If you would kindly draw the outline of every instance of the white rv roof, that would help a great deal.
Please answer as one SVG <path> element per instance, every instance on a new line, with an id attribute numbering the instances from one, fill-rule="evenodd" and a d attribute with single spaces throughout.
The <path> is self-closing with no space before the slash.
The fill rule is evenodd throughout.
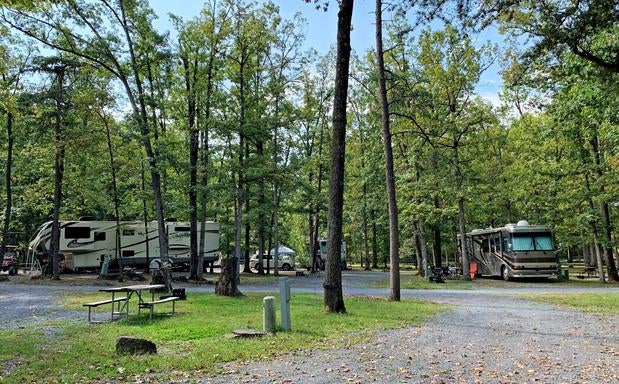
<path id="1" fill-rule="evenodd" d="M 520 220 L 517 224 L 510 223 L 505 225 L 505 227 L 499 228 L 473 229 L 468 235 L 486 235 L 499 232 L 502 230 L 506 230 L 510 233 L 542 232 L 551 232 L 550 227 L 543 225 L 530 225 L 528 221 L 524 220 Z"/>

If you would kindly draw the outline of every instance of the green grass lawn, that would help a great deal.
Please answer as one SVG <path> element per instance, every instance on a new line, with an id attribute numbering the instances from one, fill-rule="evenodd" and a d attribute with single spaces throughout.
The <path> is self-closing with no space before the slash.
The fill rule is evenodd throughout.
<path id="1" fill-rule="evenodd" d="M 619 292 L 615 293 L 557 293 L 526 295 L 518 296 L 532 301 L 560 306 L 574 309 L 586 312 L 608 315 L 615 315 L 619 314 Z"/>
<path id="2" fill-rule="evenodd" d="M 140 374 L 160 375 L 157 380 L 189 374 L 204 374 L 216 371 L 221 362 L 267 358 L 299 348 L 331 348 L 365 340 L 378 330 L 419 324 L 446 307 L 434 304 L 408 300 L 393 302 L 378 298 L 354 297 L 344 299 L 349 314 L 343 315 L 322 313 L 322 297 L 317 295 L 293 294 L 291 305 L 293 331 L 257 339 L 230 339 L 227 335 L 239 328 L 262 328 L 262 295 L 250 295 L 240 298 L 219 297 L 212 294 L 189 294 L 187 301 L 177 302 L 178 315 L 156 317 L 149 322 L 146 315 L 134 316 L 117 322 L 93 325 L 86 323 L 87 311 L 80 305 L 85 302 L 109 298 L 99 293 L 66 295 L 63 304 L 72 309 L 84 311 L 84 321 L 63 326 L 56 324 L 40 324 L 20 329 L 0 331 L 0 359 L 6 367 L 11 365 L 10 374 L 0 378 L 1 382 L 89 382 L 102 378 L 114 378 L 120 381 L 138 381 Z M 117 336 L 131 336 L 149 339 L 157 344 L 159 354 L 152 356 L 117 356 L 114 351 Z M 159 306 L 156 311 L 168 311 L 166 307 Z"/>
<path id="3" fill-rule="evenodd" d="M 473 281 L 455 280 L 447 280 L 443 283 L 430 282 L 424 277 L 409 273 L 401 275 L 401 289 L 437 289 L 460 290 L 494 288 L 529 288 L 539 286 L 558 286 L 592 287 L 600 287 L 617 286 L 601 283 L 597 280 L 590 279 L 586 280 L 572 279 L 568 280 L 554 279 L 523 279 L 510 281 L 506 282 L 499 278 L 479 278 Z M 375 288 L 389 288 L 389 282 L 387 278 L 383 280 L 374 282 L 370 285 Z"/>

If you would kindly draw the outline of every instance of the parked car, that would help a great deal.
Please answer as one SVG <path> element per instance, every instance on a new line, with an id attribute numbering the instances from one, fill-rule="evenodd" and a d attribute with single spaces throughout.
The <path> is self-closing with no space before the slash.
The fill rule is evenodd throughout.
<path id="1" fill-rule="evenodd" d="M 284 246 L 280 246 L 278 252 L 278 269 L 285 271 L 293 270 L 295 268 L 295 264 L 294 260 L 295 252 L 291 249 Z M 253 255 L 250 259 L 250 268 L 254 269 L 258 271 L 267 267 L 267 261 L 269 269 L 273 270 L 275 265 L 274 258 L 275 249 L 272 249 L 269 256 L 268 254 L 263 255 L 263 263 L 261 264 L 257 253 Z"/>
<path id="2" fill-rule="evenodd" d="M 17 275 L 18 271 L 18 264 L 17 251 L 11 246 L 7 246 L 7 249 L 4 255 L 2 262 L 2 268 L 1 266 L 2 271 L 8 271 L 8 275 Z"/>

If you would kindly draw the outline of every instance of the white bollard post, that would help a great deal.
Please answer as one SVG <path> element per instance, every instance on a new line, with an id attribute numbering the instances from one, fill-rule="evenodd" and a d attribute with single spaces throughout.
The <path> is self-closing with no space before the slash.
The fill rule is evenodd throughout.
<path id="1" fill-rule="evenodd" d="M 271 296 L 263 297 L 263 328 L 264 332 L 275 333 L 276 329 L 276 325 L 275 302 L 275 297 Z"/>
<path id="2" fill-rule="evenodd" d="M 279 278 L 280 298 L 281 325 L 283 331 L 290 331 L 291 329 L 290 302 L 291 298 L 290 289 L 290 282 L 288 278 Z"/>

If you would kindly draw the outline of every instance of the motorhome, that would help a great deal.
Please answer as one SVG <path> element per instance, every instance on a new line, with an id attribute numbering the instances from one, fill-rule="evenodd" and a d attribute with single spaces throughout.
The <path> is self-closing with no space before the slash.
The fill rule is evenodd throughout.
<path id="1" fill-rule="evenodd" d="M 466 235 L 467 253 L 469 257 L 469 262 L 474 261 L 478 263 L 478 274 L 485 276 L 499 276 L 506 280 L 513 278 L 532 278 L 537 277 L 542 278 L 555 277 L 559 275 L 560 264 L 554 247 L 552 232 L 548 226 L 542 225 L 531 225 L 524 219 L 515 224 L 508 224 L 503 227 L 497 228 L 476 229 Z"/>
<path id="2" fill-rule="evenodd" d="M 64 268 L 75 271 L 84 270 L 92 270 L 100 268 L 106 257 L 110 259 L 112 267 L 118 265 L 117 255 L 121 255 L 123 267 L 143 267 L 155 260 L 160 259 L 159 233 L 156 221 L 147 223 L 137 221 L 121 221 L 117 236 L 117 221 L 97 221 L 80 220 L 59 222 L 60 232 L 59 251 Z M 174 267 L 185 267 L 189 265 L 190 259 L 190 228 L 187 222 L 165 221 L 165 228 L 168 238 L 168 253 L 170 261 Z M 36 259 L 42 264 L 46 264 L 50 249 L 52 221 L 42 224 L 32 237 L 29 243 L 28 258 L 32 260 Z M 204 265 L 217 259 L 219 251 L 219 224 L 207 221 L 205 233 Z M 120 254 L 116 249 L 120 242 Z"/>

